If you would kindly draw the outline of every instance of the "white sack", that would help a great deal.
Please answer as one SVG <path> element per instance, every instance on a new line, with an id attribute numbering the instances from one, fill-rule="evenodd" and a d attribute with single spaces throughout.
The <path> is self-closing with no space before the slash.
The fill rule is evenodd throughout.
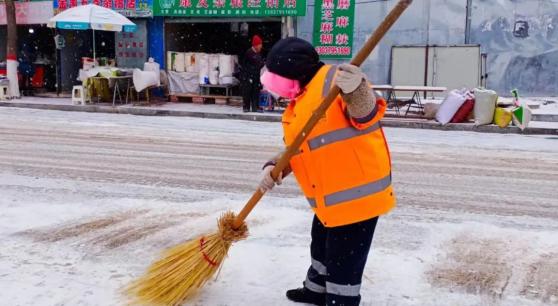
<path id="1" fill-rule="evenodd" d="M 139 69 L 135 68 L 133 72 L 133 82 L 136 92 L 140 92 L 149 87 L 158 85 L 160 77 L 160 74 L 155 72 L 156 71 L 143 71 Z"/>
<path id="2" fill-rule="evenodd" d="M 235 65 L 235 61 L 234 57 L 230 55 L 226 55 L 222 54 L 223 55 L 219 55 L 219 70 L 220 72 L 219 77 L 221 78 L 228 77 L 232 77 L 233 75 Z"/>
<path id="3" fill-rule="evenodd" d="M 158 81 L 157 86 L 160 86 L 161 83 L 160 78 L 160 67 L 159 63 L 154 62 L 152 58 L 150 58 L 148 62 L 144 63 L 144 71 L 153 71 L 157 74 L 158 78 L 157 83 Z"/>
<path id="4" fill-rule="evenodd" d="M 443 125 L 447 124 L 451 121 L 455 114 L 467 99 L 468 96 L 466 90 L 451 90 L 448 94 L 440 106 L 436 114 L 436 120 Z"/>
<path id="5" fill-rule="evenodd" d="M 474 91 L 475 99 L 474 111 L 475 121 L 475 126 L 491 124 L 493 122 L 494 114 L 498 97 L 497 93 L 495 91 L 476 88 Z"/>
<path id="6" fill-rule="evenodd" d="M 178 72 L 184 72 L 185 70 L 185 60 L 184 53 L 177 53 L 175 60 L 175 70 Z"/>

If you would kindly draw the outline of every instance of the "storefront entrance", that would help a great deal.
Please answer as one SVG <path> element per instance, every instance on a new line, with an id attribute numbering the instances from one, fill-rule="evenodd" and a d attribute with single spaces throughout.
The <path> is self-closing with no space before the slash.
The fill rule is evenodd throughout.
<path id="1" fill-rule="evenodd" d="M 251 47 L 252 36 L 257 35 L 263 40 L 262 56 L 265 57 L 271 48 L 283 35 L 284 25 L 280 17 L 268 17 L 264 18 L 167 18 L 165 25 L 165 47 L 167 56 L 165 65 L 167 69 L 169 80 L 169 91 L 171 96 L 182 97 L 197 97 L 228 103 L 241 100 L 240 72 L 245 54 Z"/>
<path id="2" fill-rule="evenodd" d="M 32 94 L 33 92 L 54 91 L 56 82 L 55 75 L 55 56 L 54 31 L 44 25 L 17 25 L 18 49 L 18 58 L 19 64 L 18 71 L 20 87 L 20 91 L 25 95 Z M 5 41 L 6 37 L 6 26 L 0 26 L 0 41 Z M 0 62 L 5 62 L 5 46 L 0 53 Z M 0 65 L 0 74 L 5 74 L 4 65 Z"/>
<path id="3" fill-rule="evenodd" d="M 248 22 L 230 21 L 215 22 L 214 20 L 203 22 L 198 21 L 192 22 L 181 22 L 181 20 L 167 22 L 165 26 L 166 51 L 191 52 L 218 53 L 236 55 L 242 58 L 246 51 L 251 45 L 251 39 L 253 35 L 259 35 L 264 41 L 263 55 L 265 56 L 274 43 L 280 39 L 282 34 L 282 26 L 280 18 L 276 20 L 266 21 L 252 21 Z"/>

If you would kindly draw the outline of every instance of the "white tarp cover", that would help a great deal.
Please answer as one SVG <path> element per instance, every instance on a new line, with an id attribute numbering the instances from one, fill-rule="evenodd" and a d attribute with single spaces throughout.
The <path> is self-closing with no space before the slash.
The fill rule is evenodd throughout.
<path id="1" fill-rule="evenodd" d="M 199 93 L 199 84 L 198 73 L 168 71 L 169 91 L 171 94 L 176 93 Z"/>

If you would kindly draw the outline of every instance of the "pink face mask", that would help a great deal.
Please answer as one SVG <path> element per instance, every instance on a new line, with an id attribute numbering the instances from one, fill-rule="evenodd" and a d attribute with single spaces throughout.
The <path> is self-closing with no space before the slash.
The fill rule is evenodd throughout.
<path id="1" fill-rule="evenodd" d="M 264 88 L 264 89 L 277 96 L 289 99 L 293 99 L 299 94 L 301 90 L 299 82 L 295 80 L 288 79 L 273 73 L 264 68 L 263 73 L 260 78 L 260 80 Z"/>

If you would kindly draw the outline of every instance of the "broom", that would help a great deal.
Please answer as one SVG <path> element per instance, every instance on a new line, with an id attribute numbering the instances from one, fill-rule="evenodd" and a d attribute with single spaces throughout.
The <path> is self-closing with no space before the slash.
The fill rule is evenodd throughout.
<path id="1" fill-rule="evenodd" d="M 248 237 L 248 230 L 245 219 L 264 194 L 258 188 L 238 215 L 231 212 L 224 213 L 218 221 L 218 228 L 217 232 L 202 236 L 171 248 L 164 252 L 162 258 L 152 264 L 143 276 L 130 284 L 125 290 L 131 298 L 130 304 L 167 305 L 178 305 L 190 298 L 218 271 L 232 243 Z M 297 153 L 300 146 L 335 99 L 340 93 L 340 88 L 334 85 L 293 142 L 286 150 L 272 171 L 271 176 L 276 179 L 289 163 L 291 157 Z M 411 0 L 400 0 L 353 59 L 350 64 L 360 66 L 395 22 L 413 1 Z"/>

